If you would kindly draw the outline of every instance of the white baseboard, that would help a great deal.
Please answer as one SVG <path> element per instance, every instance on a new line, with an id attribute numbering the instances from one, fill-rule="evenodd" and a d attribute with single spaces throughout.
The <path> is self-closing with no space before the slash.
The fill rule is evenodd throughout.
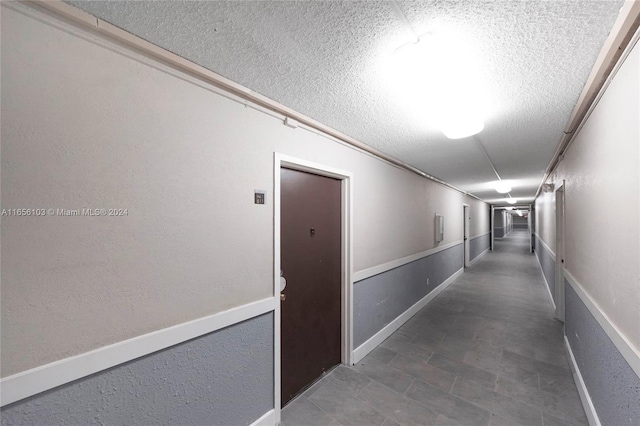
<path id="1" fill-rule="evenodd" d="M 270 297 L 265 299 L 240 306 L 209 316 L 173 326 L 80 354 L 9 376 L 0 380 L 1 398 L 1 406 L 6 405 L 87 376 L 186 341 L 218 330 L 274 310 L 275 298 Z"/>
<path id="2" fill-rule="evenodd" d="M 250 425 L 251 426 L 275 426 L 276 424 L 276 414 L 275 409 L 272 409 L 264 414 Z"/>
<path id="3" fill-rule="evenodd" d="M 352 362 L 355 364 L 361 360 L 374 349 L 385 340 L 406 322 L 417 313 L 440 293 L 464 273 L 464 268 L 461 268 L 428 294 L 395 319 L 357 348 L 353 352 Z"/>
<path id="4" fill-rule="evenodd" d="M 545 284 L 545 289 L 546 287 L 549 296 L 549 300 L 551 304 L 554 311 L 556 310 L 556 305 L 553 298 L 550 288 L 549 284 L 544 273 L 544 270 L 541 263 L 540 259 L 538 255 L 538 251 L 536 249 L 535 254 L 535 256 L 539 264 L 541 271 L 542 276 Z"/>
<path id="5" fill-rule="evenodd" d="M 473 264 L 477 262 L 479 259 L 490 251 L 490 248 L 488 248 L 486 249 L 472 260 L 469 264 L 469 266 L 473 266 Z"/>
<path id="6" fill-rule="evenodd" d="M 574 380 L 584 409 L 590 426 L 602 426 L 590 396 L 587 388 L 577 364 L 568 340 L 566 336 L 564 338 L 565 348 L 567 352 Z"/>

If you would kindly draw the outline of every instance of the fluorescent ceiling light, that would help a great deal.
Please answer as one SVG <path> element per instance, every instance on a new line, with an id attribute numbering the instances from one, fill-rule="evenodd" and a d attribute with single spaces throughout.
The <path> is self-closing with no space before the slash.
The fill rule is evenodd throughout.
<path id="1" fill-rule="evenodd" d="M 471 136 L 481 132 L 484 128 L 484 122 L 478 117 L 463 119 L 459 119 L 455 117 L 449 117 L 449 120 L 441 121 L 440 129 L 448 139 L 458 139 Z"/>
<path id="2" fill-rule="evenodd" d="M 500 193 L 507 193 L 511 191 L 513 189 L 508 184 L 502 181 L 498 181 L 495 185 L 494 187 L 497 192 Z"/>
<path id="3" fill-rule="evenodd" d="M 509 204 L 513 204 L 512 205 L 517 203 L 517 199 L 512 198 L 508 198 L 507 200 L 506 198 L 506 202 Z"/>
<path id="4" fill-rule="evenodd" d="M 398 49 L 389 57 L 385 67 L 391 91 L 410 116 L 425 123 L 428 127 L 440 129 L 449 139 L 458 139 L 474 135 L 483 130 L 487 95 L 477 71 L 480 67 L 474 57 L 475 53 L 471 46 L 455 40 L 456 34 L 428 34 L 421 37 L 419 42 L 406 44 Z"/>

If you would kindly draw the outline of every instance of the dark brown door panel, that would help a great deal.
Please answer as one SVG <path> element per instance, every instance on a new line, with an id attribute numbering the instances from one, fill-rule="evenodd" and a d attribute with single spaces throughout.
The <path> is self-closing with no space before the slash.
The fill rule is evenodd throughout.
<path id="1" fill-rule="evenodd" d="M 281 268 L 288 284 L 283 292 L 286 298 L 281 304 L 281 343 L 282 401 L 283 405 L 327 370 L 340 362 L 341 324 L 341 184 L 339 180 L 287 169 L 281 169 Z"/>

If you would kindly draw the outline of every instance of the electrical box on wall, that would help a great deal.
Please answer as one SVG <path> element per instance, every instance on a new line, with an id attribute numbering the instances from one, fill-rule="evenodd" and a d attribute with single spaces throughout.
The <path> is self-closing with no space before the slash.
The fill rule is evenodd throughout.
<path id="1" fill-rule="evenodd" d="M 436 242 L 440 242 L 444 240 L 444 217 L 441 215 L 436 214 L 435 217 L 435 240 Z"/>

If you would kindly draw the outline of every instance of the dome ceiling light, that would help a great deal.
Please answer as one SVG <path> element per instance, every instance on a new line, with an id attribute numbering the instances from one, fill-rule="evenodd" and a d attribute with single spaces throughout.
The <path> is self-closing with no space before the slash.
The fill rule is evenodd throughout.
<path id="1" fill-rule="evenodd" d="M 387 73 L 395 93 L 411 113 L 423 117 L 428 124 L 437 128 L 449 139 L 459 139 L 469 137 L 479 133 L 484 129 L 484 116 L 486 95 L 484 91 L 484 85 L 475 71 L 478 67 L 474 55 L 474 51 L 463 40 L 459 34 L 437 31 L 419 35 L 395 0 L 390 3 L 396 15 L 406 26 L 411 36 L 412 40 L 396 49 L 389 59 Z"/>

